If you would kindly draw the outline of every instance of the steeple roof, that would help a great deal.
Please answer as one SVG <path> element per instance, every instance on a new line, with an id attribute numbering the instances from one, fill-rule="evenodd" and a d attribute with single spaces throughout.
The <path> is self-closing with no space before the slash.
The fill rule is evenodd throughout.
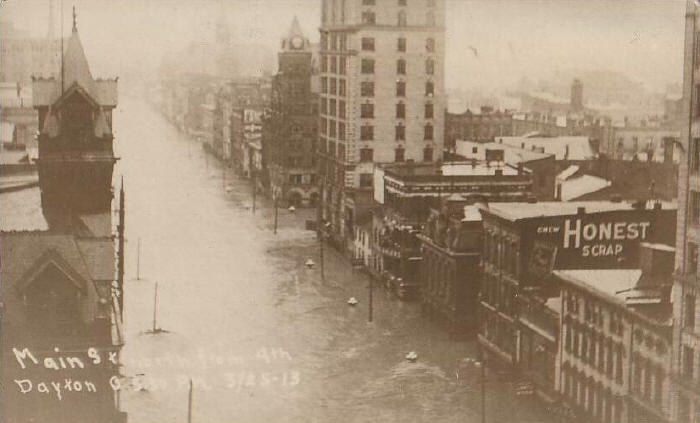
<path id="1" fill-rule="evenodd" d="M 296 15 L 295 15 L 293 19 L 291 27 L 288 36 L 289 40 L 290 39 L 296 36 L 298 36 L 302 38 L 306 38 L 301 28 Z"/>
<path id="2" fill-rule="evenodd" d="M 298 50 L 307 51 L 310 49 L 310 43 L 308 39 L 304 34 L 299 23 L 298 19 L 295 15 L 288 33 L 286 37 L 283 38 L 282 43 L 282 50 L 285 51 L 300 51 Z M 302 40 L 301 45 L 297 44 L 299 39 Z"/>
<path id="3" fill-rule="evenodd" d="M 94 80 L 91 74 L 88 63 L 77 29 L 74 29 L 69 39 L 64 53 L 63 62 L 63 84 L 64 90 L 70 87 L 75 83 L 82 87 L 95 101 L 98 101 L 97 92 Z"/>
<path id="4" fill-rule="evenodd" d="M 116 79 L 96 80 L 92 76 L 87 58 L 79 35 L 74 17 L 73 29 L 65 47 L 57 79 L 35 79 L 33 85 L 33 103 L 35 107 L 52 105 L 71 89 L 77 86 L 95 102 L 101 106 L 117 106 L 117 86 Z"/>

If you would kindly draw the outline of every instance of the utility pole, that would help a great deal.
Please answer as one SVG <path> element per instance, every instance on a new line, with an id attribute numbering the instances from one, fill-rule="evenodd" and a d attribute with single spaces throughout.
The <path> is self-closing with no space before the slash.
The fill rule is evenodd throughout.
<path id="1" fill-rule="evenodd" d="M 251 169 L 251 171 L 253 178 L 252 184 L 253 186 L 253 191 L 252 195 L 253 199 L 252 209 L 252 213 L 255 214 L 256 206 L 256 202 L 257 184 L 256 180 L 257 172 Z"/>
<path id="2" fill-rule="evenodd" d="M 191 378 L 189 381 L 188 406 L 188 416 L 187 421 L 188 423 L 192 423 L 192 413 L 193 393 L 193 382 Z"/>
<path id="3" fill-rule="evenodd" d="M 125 242 L 124 238 L 125 226 L 125 196 L 123 179 L 122 175 L 121 181 L 119 207 L 118 241 L 118 278 L 117 282 L 118 290 L 118 301 L 120 309 L 120 318 L 123 318 L 124 292 L 124 250 Z"/>
<path id="4" fill-rule="evenodd" d="M 482 347 L 479 347 L 479 354 L 481 361 L 481 374 L 480 378 L 481 390 L 481 402 L 482 420 L 481 418 L 482 423 L 486 423 L 486 404 L 485 381 L 485 376 L 486 358 L 483 352 Z"/>
<path id="5" fill-rule="evenodd" d="M 140 280 L 140 258 L 141 244 L 141 240 L 142 239 L 138 238 L 137 245 L 137 280 Z"/>
<path id="6" fill-rule="evenodd" d="M 278 195 L 275 191 L 274 198 L 274 224 L 273 233 L 277 235 L 278 219 Z"/>
<path id="7" fill-rule="evenodd" d="M 371 323 L 373 320 L 373 279 L 371 276 L 369 279 L 369 294 L 368 309 L 369 307 L 368 313 L 369 313 L 368 317 L 368 321 Z"/>
<path id="8" fill-rule="evenodd" d="M 155 282 L 154 300 L 153 313 L 152 330 L 154 334 L 157 333 L 157 307 L 158 287 L 158 282 Z"/>

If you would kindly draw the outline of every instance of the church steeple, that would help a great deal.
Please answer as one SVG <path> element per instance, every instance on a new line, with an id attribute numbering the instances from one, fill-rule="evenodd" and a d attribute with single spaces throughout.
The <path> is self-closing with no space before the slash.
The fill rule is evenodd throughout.
<path id="1" fill-rule="evenodd" d="M 39 156 L 38 165 L 44 214 L 55 227 L 72 221 L 72 215 L 108 213 L 111 208 L 111 177 L 114 163 L 112 125 L 112 111 L 117 105 L 117 79 L 94 79 L 77 30 L 77 16 L 73 10 L 73 29 L 64 52 L 61 65 L 62 77 L 60 81 L 52 79 L 34 79 L 33 84 L 33 103 L 39 114 Z"/>

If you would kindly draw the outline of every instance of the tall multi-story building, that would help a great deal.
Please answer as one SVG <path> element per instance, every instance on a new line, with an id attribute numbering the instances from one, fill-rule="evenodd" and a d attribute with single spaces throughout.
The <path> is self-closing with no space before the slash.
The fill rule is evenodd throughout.
<path id="1" fill-rule="evenodd" d="M 322 180 L 323 219 L 330 223 L 331 237 L 345 249 L 353 233 L 354 217 L 372 204 L 373 164 L 405 161 L 428 162 L 442 158 L 445 99 L 444 90 L 445 0 L 323 0 L 322 5 L 320 60 L 321 91 L 320 95 L 319 170 Z"/>
<path id="2" fill-rule="evenodd" d="M 698 257 L 700 242 L 700 179 L 698 175 L 700 159 L 700 73 L 698 72 L 697 39 L 699 33 L 698 22 L 698 7 L 695 1 L 688 0 L 686 9 L 683 84 L 683 114 L 685 121 L 681 128 L 680 142 L 686 154 L 681 159 L 679 165 L 678 190 L 678 211 L 674 289 L 674 342 L 673 347 L 674 357 L 673 364 L 675 395 L 675 403 L 672 407 L 672 415 L 674 420 L 680 423 L 696 421 L 700 412 L 700 322 L 697 315 L 699 290 L 698 277 Z"/>
<path id="3" fill-rule="evenodd" d="M 318 119 L 317 98 L 312 92 L 312 49 L 309 40 L 303 33 L 295 16 L 288 34 L 282 41 L 281 50 L 278 55 L 279 70 L 272 83 L 271 110 L 268 118 L 264 119 L 263 132 L 263 148 L 269 172 L 271 189 L 274 196 L 286 200 L 295 205 L 315 203 L 318 197 L 318 188 L 316 182 L 316 165 L 317 123 Z"/>

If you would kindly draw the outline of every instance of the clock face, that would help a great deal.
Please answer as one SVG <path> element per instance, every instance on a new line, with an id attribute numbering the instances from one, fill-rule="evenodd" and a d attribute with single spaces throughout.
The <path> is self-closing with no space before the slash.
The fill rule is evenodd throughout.
<path id="1" fill-rule="evenodd" d="M 304 43 L 302 38 L 300 37 L 294 37 L 293 39 L 292 37 L 291 43 L 293 48 L 298 49 L 302 48 Z"/>

